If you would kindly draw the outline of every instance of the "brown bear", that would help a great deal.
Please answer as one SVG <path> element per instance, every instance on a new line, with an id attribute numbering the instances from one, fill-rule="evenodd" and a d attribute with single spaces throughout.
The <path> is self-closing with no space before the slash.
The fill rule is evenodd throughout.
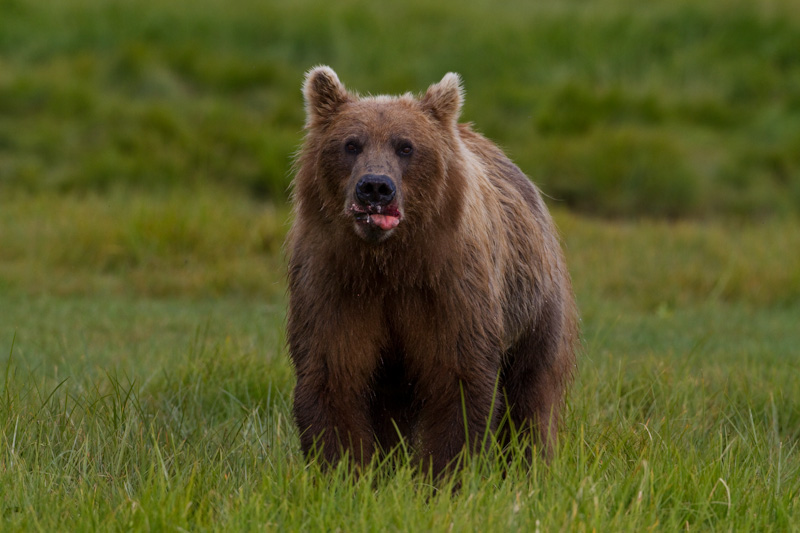
<path id="1" fill-rule="evenodd" d="M 368 462 L 377 450 L 388 451 L 402 441 L 411 444 L 422 466 L 437 475 L 447 470 L 462 450 L 478 451 L 508 412 L 500 439 L 514 426 L 542 448 L 546 458 L 552 451 L 565 391 L 575 365 L 577 318 L 571 284 L 554 224 L 536 186 L 491 142 L 458 120 L 464 96 L 458 74 L 450 73 L 418 99 L 410 95 L 362 97 L 347 91 L 333 70 L 323 65 L 308 72 L 304 86 L 307 117 L 305 141 L 297 157 L 292 194 L 295 218 L 287 240 L 289 291 L 287 341 L 297 380 L 294 395 L 294 414 L 304 455 L 318 453 L 326 465 L 348 454 L 357 465 Z"/>

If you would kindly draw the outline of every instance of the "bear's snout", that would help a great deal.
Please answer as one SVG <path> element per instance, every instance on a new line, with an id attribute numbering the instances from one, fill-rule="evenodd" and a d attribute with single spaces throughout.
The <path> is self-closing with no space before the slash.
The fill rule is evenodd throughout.
<path id="1" fill-rule="evenodd" d="M 366 206 L 377 207 L 383 207 L 388 205 L 394 200 L 396 193 L 396 186 L 390 177 L 385 175 L 365 174 L 358 182 L 356 186 L 356 196 L 358 200 Z"/>

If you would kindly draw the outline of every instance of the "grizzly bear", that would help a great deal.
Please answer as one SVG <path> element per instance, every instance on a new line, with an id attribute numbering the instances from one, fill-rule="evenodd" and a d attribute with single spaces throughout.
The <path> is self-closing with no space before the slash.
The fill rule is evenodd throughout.
<path id="1" fill-rule="evenodd" d="M 318 454 L 323 464 L 332 464 L 347 454 L 358 466 L 369 462 L 376 451 L 389 451 L 404 441 L 414 450 L 419 465 L 437 475 L 450 470 L 460 452 L 482 450 L 491 431 L 501 440 L 515 427 L 547 457 L 552 453 L 565 391 L 575 366 L 577 319 L 571 283 L 554 224 L 536 186 L 491 142 L 458 120 L 464 96 L 459 75 L 450 73 L 418 99 L 411 95 L 362 97 L 345 89 L 333 69 L 323 66 L 312 69 L 305 78 L 306 136 L 296 159 L 292 193 L 295 218 L 287 239 L 289 295 L 287 341 L 296 376 L 293 410 L 304 455 Z"/>

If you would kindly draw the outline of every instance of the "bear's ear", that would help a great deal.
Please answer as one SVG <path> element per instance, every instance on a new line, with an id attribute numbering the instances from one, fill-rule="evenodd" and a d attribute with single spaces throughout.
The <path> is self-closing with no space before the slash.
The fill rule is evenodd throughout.
<path id="1" fill-rule="evenodd" d="M 428 112 L 441 122 L 445 124 L 455 124 L 460 116 L 460 112 L 463 101 L 463 90 L 461 80 L 458 74 L 451 72 L 445 75 L 440 82 L 430 86 L 420 102 L 424 110 Z"/>
<path id="2" fill-rule="evenodd" d="M 350 96 L 334 71 L 328 66 L 318 66 L 309 71 L 305 79 L 303 90 L 305 101 L 307 120 L 306 127 L 327 122 L 336 112 L 341 105 L 349 100 Z"/>

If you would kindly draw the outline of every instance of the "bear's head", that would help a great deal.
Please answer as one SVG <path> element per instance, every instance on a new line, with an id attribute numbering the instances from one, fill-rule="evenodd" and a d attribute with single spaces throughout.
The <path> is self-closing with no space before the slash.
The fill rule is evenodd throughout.
<path id="1" fill-rule="evenodd" d="M 455 154 L 458 150 L 458 119 L 463 99 L 459 75 L 450 73 L 418 99 L 408 94 L 400 96 L 360 97 L 346 89 L 332 69 L 321 66 L 311 70 L 306 77 L 304 88 L 307 117 L 307 136 L 301 156 L 295 196 L 327 221 L 342 224 L 368 244 L 384 242 L 393 235 L 408 233 L 407 226 L 413 227 L 418 233 L 430 223 L 446 223 L 449 210 L 458 208 L 447 192 L 452 186 Z"/>

